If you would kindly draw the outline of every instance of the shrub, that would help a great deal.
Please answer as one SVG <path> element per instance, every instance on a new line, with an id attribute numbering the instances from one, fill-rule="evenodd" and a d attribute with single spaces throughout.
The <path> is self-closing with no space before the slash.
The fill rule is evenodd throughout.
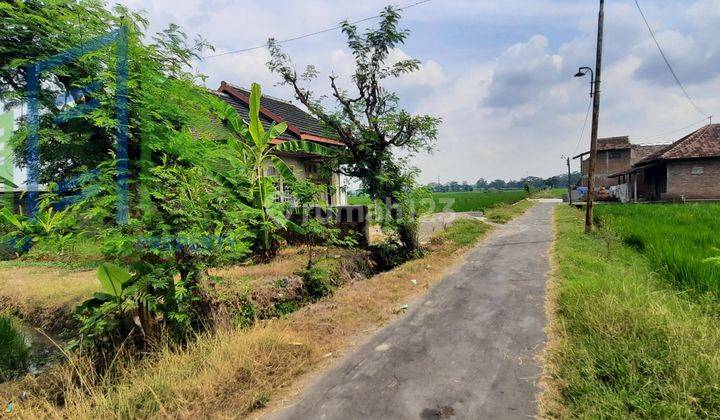
<path id="1" fill-rule="evenodd" d="M 307 295 L 311 301 L 316 301 L 330 294 L 334 291 L 334 287 L 330 273 L 326 269 L 316 266 L 302 272 L 301 274 L 303 278 Z"/>
<path id="2" fill-rule="evenodd" d="M 7 380 L 17 371 L 25 366 L 29 353 L 29 349 L 26 343 L 24 335 L 16 329 L 11 318 L 0 315 L 0 380 Z"/>
<path id="3" fill-rule="evenodd" d="M 414 258 L 419 257 L 419 254 L 414 252 L 408 252 L 407 249 L 397 242 L 389 241 L 370 245 L 369 249 L 376 271 L 386 271 L 398 266 Z"/>

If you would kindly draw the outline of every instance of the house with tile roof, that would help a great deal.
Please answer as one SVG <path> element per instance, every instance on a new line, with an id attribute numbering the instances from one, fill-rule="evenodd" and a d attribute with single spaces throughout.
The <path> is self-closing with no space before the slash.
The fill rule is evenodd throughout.
<path id="1" fill-rule="evenodd" d="M 344 147 L 343 143 L 334 138 L 333 134 L 324 128 L 321 122 L 292 103 L 264 95 L 261 99 L 260 117 L 266 129 L 273 123 L 286 122 L 288 127 L 281 136 L 273 141 L 276 145 L 285 141 L 300 140 L 314 142 L 331 147 Z M 302 153 L 278 153 L 299 179 L 312 179 L 318 182 L 324 182 L 328 184 L 328 193 L 324 194 L 323 199 L 331 206 L 347 206 L 347 193 L 343 185 L 340 174 L 334 173 L 327 179 L 322 179 L 317 167 L 324 161 L 320 156 Z M 223 81 L 217 90 L 216 95 L 234 107 L 242 119 L 249 121 L 249 103 L 250 91 Z M 286 188 L 281 182 L 279 186 L 281 193 L 281 199 L 290 199 L 290 194 L 282 194 Z M 270 166 L 269 171 L 274 170 Z"/>
<path id="2" fill-rule="evenodd" d="M 617 179 L 619 184 L 627 184 L 631 196 L 634 201 L 682 201 L 705 200 L 720 200 L 720 124 L 709 124 L 693 132 L 671 144 L 660 147 L 633 163 L 629 169 L 612 174 L 611 178 Z"/>
<path id="3" fill-rule="evenodd" d="M 597 150 L 597 156 L 595 174 L 595 184 L 598 188 L 603 187 L 607 188 L 621 184 L 619 179 L 610 175 L 630 170 L 633 164 L 643 159 L 666 145 L 632 145 L 628 136 L 622 136 L 620 137 L 611 137 L 598 139 Z M 587 151 L 574 157 L 574 159 L 581 159 L 581 170 L 582 176 L 577 186 L 587 187 L 589 160 L 590 151 Z"/>

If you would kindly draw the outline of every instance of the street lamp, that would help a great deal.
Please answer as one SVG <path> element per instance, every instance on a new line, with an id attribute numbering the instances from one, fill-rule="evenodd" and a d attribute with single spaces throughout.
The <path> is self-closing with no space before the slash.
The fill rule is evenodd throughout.
<path id="1" fill-rule="evenodd" d="M 594 93 L 594 73 L 591 67 L 580 67 L 578 71 L 574 76 L 575 77 L 583 77 L 588 74 L 589 71 L 591 80 L 590 84 L 591 87 L 590 92 L 590 96 L 593 97 Z"/>

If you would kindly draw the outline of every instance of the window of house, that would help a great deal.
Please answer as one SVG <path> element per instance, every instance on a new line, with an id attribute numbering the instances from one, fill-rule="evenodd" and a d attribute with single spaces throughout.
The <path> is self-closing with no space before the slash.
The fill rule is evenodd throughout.
<path id="1" fill-rule="evenodd" d="M 622 151 L 618 150 L 612 150 L 608 152 L 608 154 L 610 159 L 618 159 L 622 157 Z"/>
<path id="2" fill-rule="evenodd" d="M 692 170 L 692 175 L 702 175 L 704 172 L 704 167 L 693 167 Z"/>

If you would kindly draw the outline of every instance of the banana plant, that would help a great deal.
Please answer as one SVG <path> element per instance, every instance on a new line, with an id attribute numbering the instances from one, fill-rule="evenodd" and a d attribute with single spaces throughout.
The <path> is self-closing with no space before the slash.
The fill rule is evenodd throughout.
<path id="1" fill-rule="evenodd" d="M 13 188 L 17 188 L 17 185 L 13 183 L 10 179 L 6 178 L 7 177 L 0 176 L 0 184 L 8 186 Z"/>
<path id="2" fill-rule="evenodd" d="M 92 297 L 76 307 L 75 316 L 82 324 L 80 331 L 80 339 L 70 343 L 70 348 L 75 348 L 85 341 L 89 343 L 95 340 L 105 339 L 112 332 L 117 331 L 128 313 L 137 309 L 137 305 L 133 298 L 133 290 L 130 286 L 133 277 L 130 272 L 112 263 L 104 263 L 99 267 L 96 275 L 101 287 L 99 292 L 94 293 Z"/>
<path id="3" fill-rule="evenodd" d="M 56 211 L 51 207 L 43 210 L 39 210 L 32 218 L 28 217 L 22 213 L 22 208 L 20 213 L 13 213 L 9 208 L 5 207 L 0 212 L 0 220 L 13 229 L 5 235 L 4 239 L 13 244 L 13 248 L 16 253 L 22 254 L 30 250 L 32 246 L 43 238 L 52 238 L 59 241 L 61 240 L 68 242 L 69 238 L 67 233 L 63 233 L 68 222 L 66 211 Z"/>
<path id="4" fill-rule="evenodd" d="M 249 122 L 242 122 L 235 108 L 224 102 L 217 102 L 216 112 L 225 122 L 227 127 L 235 136 L 227 140 L 239 164 L 245 169 L 250 181 L 247 205 L 245 215 L 255 219 L 257 228 L 256 249 L 262 257 L 270 257 L 276 250 L 275 230 L 285 228 L 301 231 L 300 227 L 290 222 L 285 216 L 285 204 L 276 202 L 278 178 L 282 178 L 285 182 L 290 183 L 296 179 L 293 172 L 277 153 L 279 152 L 312 154 L 321 157 L 331 157 L 337 155 L 335 150 L 315 143 L 299 140 L 287 141 L 277 144 L 273 141 L 282 135 L 287 129 L 286 122 L 272 123 L 266 131 L 260 118 L 261 96 L 261 88 L 257 83 L 253 83 L 249 100 Z M 266 173 L 268 167 L 273 167 L 279 176 L 271 176 Z"/>

